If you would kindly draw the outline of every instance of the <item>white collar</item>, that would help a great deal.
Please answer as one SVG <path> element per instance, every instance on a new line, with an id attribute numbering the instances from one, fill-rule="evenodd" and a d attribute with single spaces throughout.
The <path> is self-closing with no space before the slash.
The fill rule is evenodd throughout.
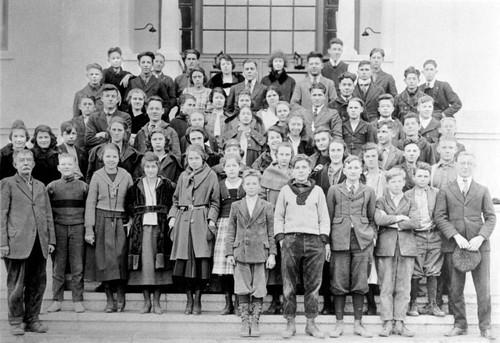
<path id="1" fill-rule="evenodd" d="M 469 188 L 470 188 L 472 180 L 472 177 L 464 178 L 460 176 L 457 177 L 457 182 L 459 186 L 459 187 L 462 191 L 464 187 L 464 180 L 467 180 L 467 184 Z"/>
<path id="2" fill-rule="evenodd" d="M 431 80 L 433 81 L 428 82 L 426 81 L 425 83 L 426 87 L 428 83 L 429 84 L 429 88 L 434 88 L 435 83 L 436 79 Z"/>
<path id="3" fill-rule="evenodd" d="M 324 106 L 325 105 L 322 105 L 317 107 L 315 106 L 312 107 L 312 111 L 314 114 L 314 110 L 315 108 L 317 109 L 317 113 L 319 114 Z"/>
<path id="4" fill-rule="evenodd" d="M 336 62 L 332 59 L 330 58 L 329 60 L 331 64 L 333 67 L 337 67 L 341 62 L 341 60 L 337 60 Z"/>

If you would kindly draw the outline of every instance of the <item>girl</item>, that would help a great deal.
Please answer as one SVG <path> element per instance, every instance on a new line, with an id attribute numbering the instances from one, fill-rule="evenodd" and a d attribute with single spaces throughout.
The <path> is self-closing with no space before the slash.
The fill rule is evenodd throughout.
<path id="1" fill-rule="evenodd" d="M 222 88 L 226 96 L 228 96 L 230 91 L 231 86 L 235 85 L 245 80 L 243 76 L 240 73 L 234 72 L 235 64 L 233 60 L 230 55 L 224 54 L 219 57 L 219 61 L 216 66 L 217 69 L 221 70 L 221 72 L 214 75 L 209 81 L 208 87 L 213 89 L 218 88 Z"/>
<path id="2" fill-rule="evenodd" d="M 141 89 L 137 88 L 133 88 L 128 94 L 126 100 L 129 103 L 130 107 L 129 113 L 132 120 L 132 129 L 131 127 L 132 138 L 135 138 L 135 136 L 143 126 L 147 124 L 149 120 L 144 107 L 145 106 L 146 96 L 145 92 Z"/>
<path id="3" fill-rule="evenodd" d="M 264 85 L 269 86 L 273 85 L 278 87 L 283 95 L 284 101 L 290 102 L 296 83 L 293 77 L 288 76 L 285 69 L 288 65 L 288 59 L 285 53 L 279 50 L 272 52 L 268 62 L 268 67 L 271 68 L 270 74 L 266 76 L 260 81 Z"/>
<path id="4" fill-rule="evenodd" d="M 217 224 L 217 234 L 214 251 L 214 264 L 212 272 L 215 274 L 220 275 L 222 288 L 225 295 L 226 304 L 221 313 L 223 315 L 232 314 L 237 307 L 237 296 L 234 307 L 233 305 L 232 298 L 234 282 L 233 276 L 234 266 L 226 262 L 226 258 L 224 248 L 225 240 L 228 233 L 228 223 L 231 206 L 232 203 L 243 198 L 245 193 L 242 187 L 242 180 L 239 175 L 241 167 L 240 163 L 242 159 L 237 156 L 229 156 L 222 161 L 227 178 L 219 182 L 221 204 Z"/>
<path id="5" fill-rule="evenodd" d="M 264 129 L 267 130 L 270 126 L 274 125 L 278 122 L 278 118 L 276 114 L 276 107 L 279 101 L 283 99 L 281 91 L 277 86 L 269 86 L 266 92 L 266 95 L 264 101 L 264 109 L 260 110 L 257 114 L 258 117 L 262 119 L 264 125 Z"/>
<path id="6" fill-rule="evenodd" d="M 9 143 L 0 150 L 0 180 L 14 175 L 18 172 L 17 171 L 13 164 L 13 153 L 17 150 L 26 149 L 26 144 L 30 138 L 29 133 L 25 126 L 24 122 L 21 120 L 16 120 L 13 124 L 10 131 L 9 135 L 9 139 L 12 143 Z"/>
<path id="7" fill-rule="evenodd" d="M 288 132 L 287 137 L 287 141 L 291 142 L 294 150 L 294 154 L 302 154 L 311 155 L 315 152 L 312 147 L 312 139 L 307 136 L 306 129 L 304 124 L 304 120 L 303 116 L 298 113 L 292 113 L 287 117 L 286 124 L 287 130 Z"/>
<path id="8" fill-rule="evenodd" d="M 193 68 L 189 74 L 189 78 L 193 86 L 194 87 L 188 87 L 183 90 L 183 94 L 190 94 L 194 96 L 196 100 L 196 109 L 203 111 L 206 109 L 211 91 L 211 89 L 204 86 L 206 79 L 204 68 L 198 67 Z"/>
<path id="9" fill-rule="evenodd" d="M 115 144 L 107 143 L 102 146 L 102 155 L 103 167 L 99 169 L 93 174 L 90 182 L 85 211 L 85 239 L 87 243 L 95 247 L 95 259 L 94 264 L 90 266 L 95 271 L 95 280 L 103 282 L 107 301 L 105 311 L 109 313 L 115 311 L 122 312 L 125 306 L 125 288 L 127 277 L 127 231 L 125 224 L 129 220 L 125 210 L 125 197 L 129 187 L 133 184 L 131 175 L 124 169 L 119 167 L 120 155 L 119 149 Z M 113 289 L 116 289 L 117 296 L 116 303 L 113 294 Z"/>
<path id="10" fill-rule="evenodd" d="M 194 111 L 189 117 L 188 122 L 191 128 L 195 128 L 201 129 L 204 133 L 204 144 L 211 150 L 212 154 L 219 156 L 219 144 L 216 138 L 205 130 L 206 117 L 202 112 L 198 111 Z M 189 127 L 186 131 L 185 136 L 180 139 L 181 152 L 185 153 L 187 146 L 190 144 L 189 139 Z M 216 163 L 220 162 L 217 159 Z"/>
<path id="11" fill-rule="evenodd" d="M 320 186 L 321 172 L 325 166 L 326 166 L 330 163 L 329 150 L 329 145 L 332 139 L 331 131 L 326 128 L 320 128 L 314 132 L 314 143 L 316 152 L 312 155 L 310 159 L 311 163 L 311 174 L 309 177 L 315 181 Z"/>
<path id="12" fill-rule="evenodd" d="M 181 165 L 180 158 L 172 153 L 170 150 L 170 142 L 167 136 L 166 130 L 160 127 L 156 127 L 150 132 L 148 145 L 150 150 L 159 158 L 159 168 L 158 175 L 167 179 L 172 183 L 175 188 L 179 177 L 183 169 Z"/>
<path id="13" fill-rule="evenodd" d="M 252 108 L 254 104 L 252 100 L 252 95 L 250 91 L 244 88 L 237 97 L 237 105 L 234 111 L 224 122 L 224 127 L 223 134 L 229 131 L 238 127 L 239 121 L 238 119 L 240 110 L 244 107 L 248 107 Z M 265 134 L 264 124 L 263 123 L 262 118 L 256 115 L 252 111 L 253 118 L 252 123 L 252 127 L 256 130 L 262 134 Z"/>
<path id="14" fill-rule="evenodd" d="M 203 126 L 193 126 L 187 129 L 186 134 L 182 141 L 184 146 L 189 146 L 195 144 L 200 145 L 204 150 L 207 156 L 206 162 L 208 166 L 212 167 L 218 164 L 220 159 L 219 153 L 214 150 L 209 142 L 210 138 L 202 127 Z M 217 144 L 213 142 L 215 149 L 218 149 Z M 182 164 L 185 165 L 185 160 Z"/>
<path id="15" fill-rule="evenodd" d="M 224 126 L 224 120 L 231 116 L 224 108 L 227 96 L 224 90 L 219 87 L 217 87 L 212 90 L 209 100 L 213 107 L 205 112 L 205 129 L 210 135 L 214 136 L 220 146 L 222 142 L 222 137 Z"/>
<path id="16" fill-rule="evenodd" d="M 287 120 L 289 113 L 290 115 L 291 108 L 289 103 L 285 101 L 279 101 L 277 105 L 276 106 L 276 116 L 278 117 L 278 121 L 276 124 L 277 126 L 285 128 L 287 127 Z"/>
<path id="17" fill-rule="evenodd" d="M 215 223 L 218 217 L 220 196 L 218 180 L 216 175 L 205 162 L 206 155 L 202 147 L 196 144 L 189 146 L 186 153 L 188 165 L 187 169 L 180 176 L 173 198 L 173 205 L 169 213 L 170 238 L 173 242 L 171 258 L 174 263 L 173 275 L 184 281 L 187 299 L 185 314 L 201 314 L 201 296 L 203 288 L 210 278 L 210 261 L 212 254 L 216 229 Z M 195 298 L 193 303 L 193 290 L 195 294 Z"/>
<path id="18" fill-rule="evenodd" d="M 168 223 L 167 216 L 172 204 L 172 198 L 175 188 L 169 180 L 159 176 L 159 157 L 151 152 L 146 152 L 141 162 L 145 177 L 138 179 L 128 191 L 126 201 L 127 213 L 134 213 L 130 230 L 129 241 L 128 268 L 130 272 L 128 285 L 143 286 L 144 303 L 140 313 L 149 313 L 153 307 L 153 313 L 162 314 L 162 309 L 160 303 L 160 286 L 172 285 L 172 273 L 170 263 L 170 255 L 171 245 L 168 235 Z M 152 306 L 150 296 L 151 290 L 154 294 L 154 301 Z"/>
<path id="19" fill-rule="evenodd" d="M 342 127 L 343 137 L 347 147 L 348 154 L 355 155 L 361 158 L 361 149 L 363 145 L 369 142 L 377 143 L 377 132 L 373 125 L 361 119 L 361 115 L 364 107 L 364 101 L 355 97 L 349 100 L 347 110 L 349 116 L 349 120 L 343 123 Z"/>
<path id="20" fill-rule="evenodd" d="M 272 162 L 276 161 L 277 157 L 276 156 L 278 146 L 283 142 L 284 138 L 284 133 L 282 129 L 277 126 L 272 126 L 267 130 L 266 139 L 267 149 L 258 157 L 252 165 L 251 168 L 257 170 L 262 174 L 266 168 L 270 166 Z"/>
<path id="21" fill-rule="evenodd" d="M 57 139 L 48 125 L 40 125 L 35 128 L 33 140 L 34 145 L 32 149 L 34 155 L 35 165 L 32 172 L 32 177 L 44 183 L 45 186 L 52 181 L 59 179 L 61 175 L 57 168 L 58 164 L 58 158 Z"/>

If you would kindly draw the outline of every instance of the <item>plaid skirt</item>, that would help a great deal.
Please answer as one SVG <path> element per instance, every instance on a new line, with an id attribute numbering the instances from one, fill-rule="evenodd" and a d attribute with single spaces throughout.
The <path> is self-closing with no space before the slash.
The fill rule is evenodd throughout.
<path id="1" fill-rule="evenodd" d="M 217 235 L 214 249 L 213 264 L 213 269 L 211 273 L 221 275 L 233 275 L 234 271 L 234 266 L 226 262 L 225 251 L 225 242 L 228 232 L 228 227 L 229 217 L 220 217 L 217 222 Z"/>

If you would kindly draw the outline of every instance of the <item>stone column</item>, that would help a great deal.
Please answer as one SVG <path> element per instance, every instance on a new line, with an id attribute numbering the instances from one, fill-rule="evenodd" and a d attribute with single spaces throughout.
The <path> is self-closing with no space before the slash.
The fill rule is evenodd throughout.
<path id="1" fill-rule="evenodd" d="M 166 65 L 165 63 L 164 73 L 174 78 L 178 75 L 182 73 L 180 51 L 180 11 L 178 5 L 178 1 L 169 0 L 169 1 L 162 1 L 161 19 L 160 52 L 165 55 L 166 59 Z"/>
<path id="2" fill-rule="evenodd" d="M 355 32 L 354 28 L 355 24 L 355 1 L 351 0 L 339 0 L 339 5 L 337 15 L 337 37 L 343 40 L 344 44 L 343 54 L 342 59 L 347 60 L 355 60 L 358 54 L 354 48 L 355 37 L 354 36 Z"/>

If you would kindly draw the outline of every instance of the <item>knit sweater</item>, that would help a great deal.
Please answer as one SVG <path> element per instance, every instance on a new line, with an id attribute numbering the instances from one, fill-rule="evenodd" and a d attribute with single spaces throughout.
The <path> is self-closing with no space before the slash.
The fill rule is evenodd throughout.
<path id="1" fill-rule="evenodd" d="M 78 179 L 67 181 L 63 179 L 59 179 L 51 182 L 47 187 L 52 209 L 54 222 L 63 225 L 76 225 L 84 223 L 85 203 L 88 191 L 88 185 L 84 182 Z"/>

